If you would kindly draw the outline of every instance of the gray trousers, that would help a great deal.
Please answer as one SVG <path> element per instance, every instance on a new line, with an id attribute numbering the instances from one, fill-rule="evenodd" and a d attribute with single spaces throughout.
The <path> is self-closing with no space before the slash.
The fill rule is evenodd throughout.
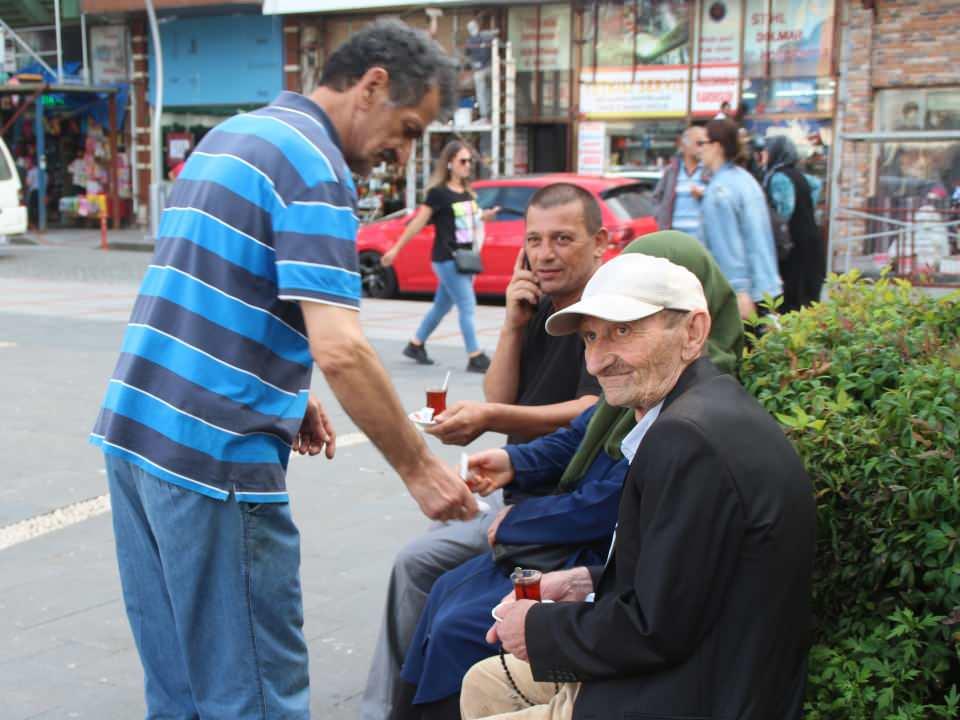
<path id="1" fill-rule="evenodd" d="M 443 573 L 455 568 L 466 561 L 489 550 L 486 532 L 496 514 L 503 507 L 502 494 L 498 492 L 486 499 L 492 509 L 468 522 L 434 523 L 427 532 L 404 546 L 396 556 L 390 577 L 384 614 L 361 704 L 361 720 L 386 720 L 392 716 L 392 704 L 400 678 L 402 664 L 433 584 Z"/>

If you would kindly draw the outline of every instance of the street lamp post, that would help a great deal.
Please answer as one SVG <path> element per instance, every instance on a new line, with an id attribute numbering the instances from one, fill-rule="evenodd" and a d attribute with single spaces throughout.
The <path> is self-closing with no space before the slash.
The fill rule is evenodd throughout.
<path id="1" fill-rule="evenodd" d="M 151 127 L 151 173 L 150 196 L 150 235 L 155 241 L 158 235 L 160 215 L 162 211 L 163 194 L 162 155 L 162 139 L 161 124 L 163 108 L 163 56 L 156 14 L 152 0 L 145 0 L 154 53 L 155 99 Z"/>

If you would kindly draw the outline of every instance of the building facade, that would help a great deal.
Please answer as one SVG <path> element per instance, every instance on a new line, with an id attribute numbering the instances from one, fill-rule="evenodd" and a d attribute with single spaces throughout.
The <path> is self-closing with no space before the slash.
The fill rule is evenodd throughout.
<path id="1" fill-rule="evenodd" d="M 837 123 L 840 129 L 839 159 L 833 179 L 833 218 L 831 224 L 832 268 L 841 271 L 856 267 L 869 272 L 891 264 L 897 272 L 936 284 L 960 285 L 960 248 L 957 243 L 960 218 L 960 51 L 952 36 L 960 21 L 960 0 L 867 0 L 848 3 L 843 16 L 844 45 L 840 60 L 841 71 Z"/>

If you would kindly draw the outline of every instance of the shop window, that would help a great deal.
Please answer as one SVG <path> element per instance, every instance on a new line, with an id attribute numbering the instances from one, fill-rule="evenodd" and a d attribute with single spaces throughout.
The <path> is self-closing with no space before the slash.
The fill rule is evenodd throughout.
<path id="1" fill-rule="evenodd" d="M 627 116 L 686 116 L 688 103 L 690 15 L 690 3 L 680 0 L 606 0 L 593 3 L 585 7 L 582 15 L 584 43 L 580 76 L 580 110 L 592 118 L 617 118 Z"/>
<path id="2" fill-rule="evenodd" d="M 744 81 L 742 91 L 743 104 L 748 114 L 765 115 L 806 113 L 827 115 L 833 113 L 835 92 L 834 47 L 835 0 L 746 0 L 746 17 L 744 21 L 743 68 Z"/>
<path id="3" fill-rule="evenodd" d="M 571 37 L 571 12 L 568 4 L 549 4 L 510 8 L 508 36 L 516 63 L 516 118 L 521 121 L 537 118 L 566 116 L 570 107 Z"/>
<path id="4" fill-rule="evenodd" d="M 654 65 L 680 65 L 688 63 L 689 15 L 689 3 L 684 0 L 602 0 L 588 7 L 584 14 L 584 33 L 587 47 L 583 65 L 601 69 L 632 69 L 639 66 Z"/>
<path id="5" fill-rule="evenodd" d="M 938 209 L 960 209 L 960 140 L 919 140 L 915 136 L 902 142 L 877 143 L 875 153 L 875 203 L 880 205 L 909 206 L 929 205 Z M 877 131 L 915 133 L 960 130 L 960 87 L 930 89 L 878 90 L 875 97 L 875 127 Z"/>
<path id="6" fill-rule="evenodd" d="M 651 120 L 647 121 L 605 123 L 608 145 L 608 155 L 607 170 L 614 172 L 619 172 L 637 169 L 660 169 L 673 157 L 677 150 L 676 141 L 685 128 L 685 120 Z"/>

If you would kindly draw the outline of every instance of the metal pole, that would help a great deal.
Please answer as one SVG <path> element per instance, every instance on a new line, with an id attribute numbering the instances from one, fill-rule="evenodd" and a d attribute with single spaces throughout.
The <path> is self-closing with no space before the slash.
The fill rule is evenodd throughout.
<path id="1" fill-rule="evenodd" d="M 491 177 L 496 178 L 500 176 L 500 164 L 501 116 L 501 91 L 500 82 L 501 74 L 500 45 L 498 39 L 494 38 L 491 42 L 491 54 L 490 103 L 491 141 Z"/>
<path id="2" fill-rule="evenodd" d="M 118 145 L 117 138 L 117 98 L 115 93 L 111 93 L 108 100 L 109 128 L 109 142 L 110 164 L 108 175 L 110 183 L 108 212 L 113 224 L 113 229 L 117 229 L 119 225 L 119 206 L 118 183 L 117 149 Z"/>
<path id="3" fill-rule="evenodd" d="M 60 5 L 60 0 L 53 0 L 55 19 L 56 45 L 57 63 L 57 83 L 63 83 L 63 64 L 62 45 L 61 28 Z"/>
<path id="4" fill-rule="evenodd" d="M 154 101 L 151 134 L 151 176 L 150 199 L 150 236 L 155 239 L 158 235 L 162 198 L 162 183 L 163 179 L 161 167 L 162 135 L 161 124 L 163 108 L 163 85 L 164 87 L 162 50 L 156 14 L 152 0 L 145 0 L 146 7 L 154 52 L 154 67 L 155 103 Z"/>
<path id="5" fill-rule="evenodd" d="M 845 3 L 841 3 L 843 15 L 840 20 L 840 41 L 838 45 L 840 49 L 839 74 L 835 98 L 843 100 L 835 103 L 834 124 L 830 163 L 830 183 L 828 199 L 829 207 L 827 250 L 827 272 L 835 272 L 833 255 L 839 232 L 838 223 L 840 219 L 840 185 L 842 154 L 844 142 L 843 124 L 845 120 L 846 112 L 847 73 L 849 68 L 849 52 L 845 43 L 849 18 Z M 849 262 L 844 269 L 845 272 L 849 270 Z M 850 168 L 852 173 L 856 172 L 856 168 Z"/>
<path id="6" fill-rule="evenodd" d="M 47 228 L 46 206 L 46 182 L 45 139 L 43 117 L 43 109 L 42 98 L 38 98 L 35 104 L 35 126 L 37 173 L 38 230 L 43 233 Z"/>
<path id="7" fill-rule="evenodd" d="M 81 31 L 82 53 L 83 75 L 84 83 L 89 86 L 90 84 L 90 71 L 88 53 L 88 43 L 85 13 L 81 13 Z"/>

